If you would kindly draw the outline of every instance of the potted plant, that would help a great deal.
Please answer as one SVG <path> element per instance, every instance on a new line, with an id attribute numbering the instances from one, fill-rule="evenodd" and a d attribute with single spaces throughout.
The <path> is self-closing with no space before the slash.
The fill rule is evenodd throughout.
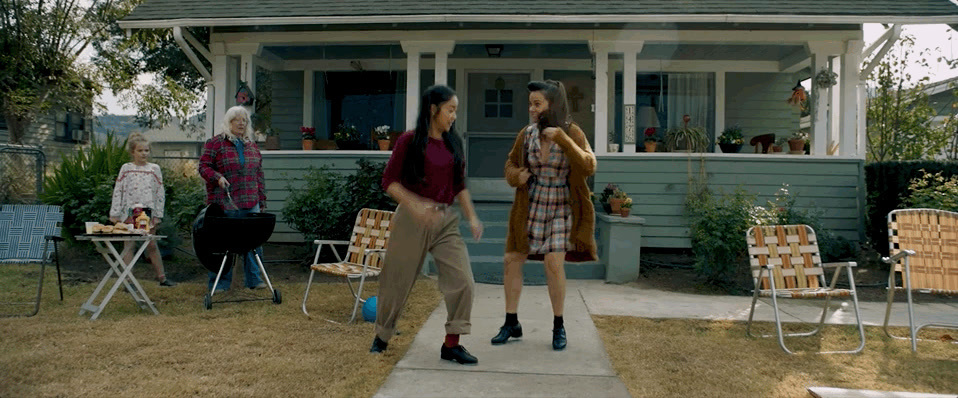
<path id="1" fill-rule="evenodd" d="M 384 151 L 389 150 L 390 144 L 390 125 L 382 125 L 374 128 L 374 134 L 378 144 L 379 149 Z"/>
<path id="2" fill-rule="evenodd" d="M 626 193 L 616 188 L 612 196 L 609 200 L 610 207 L 613 214 L 620 213 L 622 204 L 628 197 Z"/>
<path id="3" fill-rule="evenodd" d="M 265 149 L 270 150 L 276 150 L 280 149 L 280 138 L 277 132 L 270 127 L 265 128 L 266 139 L 265 144 Z"/>
<path id="4" fill-rule="evenodd" d="M 337 128 L 336 132 L 334 134 L 334 139 L 339 149 L 346 150 L 361 150 L 365 148 L 360 141 L 360 135 L 358 130 L 355 125 L 344 120 Z"/>
<path id="5" fill-rule="evenodd" d="M 665 134 L 665 143 L 668 149 L 672 151 L 695 152 L 704 152 L 707 146 L 708 141 L 704 127 L 689 127 L 690 115 L 683 115 L 683 126 L 669 129 Z"/>
<path id="6" fill-rule="evenodd" d="M 800 130 L 792 134 L 788 141 L 790 149 L 790 154 L 805 154 L 805 146 L 808 140 L 808 137 L 806 133 Z"/>
<path id="7" fill-rule="evenodd" d="M 645 138 L 644 140 L 645 152 L 656 152 L 656 148 L 657 144 L 661 139 L 655 134 L 655 127 L 648 127 L 644 132 Z"/>
<path id="8" fill-rule="evenodd" d="M 630 213 L 633 202 L 632 198 L 626 198 L 621 205 L 620 212 L 621 216 L 624 217 L 628 217 Z"/>
<path id="9" fill-rule="evenodd" d="M 788 137 L 779 137 L 774 142 L 771 148 L 772 148 L 772 152 L 775 153 L 779 154 L 783 153 L 783 149 L 788 143 Z"/>
<path id="10" fill-rule="evenodd" d="M 315 128 L 313 127 L 301 126 L 302 140 L 302 146 L 303 150 L 312 150 L 315 138 Z"/>
<path id="11" fill-rule="evenodd" d="M 601 193 L 598 200 L 604 211 L 608 214 L 612 214 L 611 206 L 610 201 L 614 192 L 618 190 L 617 184 L 610 184 L 612 183 L 606 185 L 606 186 Z"/>
<path id="12" fill-rule="evenodd" d="M 744 143 L 744 139 L 742 129 L 736 125 L 724 129 L 717 139 L 722 152 L 727 153 L 738 153 L 741 149 Z"/>

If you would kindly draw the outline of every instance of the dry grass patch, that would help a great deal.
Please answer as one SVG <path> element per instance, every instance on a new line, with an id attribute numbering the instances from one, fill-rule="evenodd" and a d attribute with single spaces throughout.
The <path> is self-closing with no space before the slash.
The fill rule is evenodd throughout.
<path id="1" fill-rule="evenodd" d="M 857 346 L 857 328 L 853 326 L 827 326 L 821 337 L 786 339 L 788 347 L 805 351 L 796 355 L 788 355 L 780 349 L 775 338 L 747 338 L 745 332 L 745 324 L 740 322 L 673 319 L 664 320 L 619 316 L 593 316 L 614 368 L 634 397 L 679 397 L 702 396 L 743 397 L 797 397 L 808 396 L 806 389 L 811 386 L 823 386 L 858 389 L 944 393 L 958 393 L 958 346 L 944 343 L 920 343 L 917 356 L 910 352 L 910 342 L 888 339 L 878 327 L 866 327 L 866 347 L 861 355 L 821 355 L 814 353 L 820 349 L 849 349 Z M 774 324 L 760 322 L 758 332 L 774 333 Z"/>
<path id="2" fill-rule="evenodd" d="M 374 394 L 408 348 L 419 329 L 441 299 L 434 281 L 425 278 L 417 283 L 398 326 L 402 334 L 392 339 L 385 355 L 367 354 L 373 335 L 373 323 L 333 324 L 323 318 L 346 322 L 352 308 L 349 291 L 345 284 L 314 284 L 310 293 L 310 318 L 299 310 L 306 281 L 273 281 L 284 297 L 281 305 L 266 301 L 214 304 L 212 310 L 203 309 L 204 283 L 182 283 L 172 288 L 161 288 L 145 277 L 139 279 L 161 313 L 157 316 L 137 308 L 127 293 L 119 290 L 96 322 L 78 314 L 79 308 L 92 292 L 96 284 L 74 283 L 64 286 L 65 302 L 58 301 L 54 270 L 48 274 L 40 314 L 30 318 L 0 318 L 0 396 L 193 396 L 216 397 L 274 396 L 334 396 L 367 397 Z M 10 291 L 24 272 L 4 266 L 0 270 L 0 290 Z M 253 292 L 242 288 L 241 276 L 234 276 L 233 291 L 223 298 L 268 297 L 266 289 Z M 376 294 L 378 283 L 368 283 L 364 291 Z"/>

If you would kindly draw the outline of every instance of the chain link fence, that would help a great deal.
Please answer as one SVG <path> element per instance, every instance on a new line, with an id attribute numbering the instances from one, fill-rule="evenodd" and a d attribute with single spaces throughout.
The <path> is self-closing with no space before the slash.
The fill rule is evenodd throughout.
<path id="1" fill-rule="evenodd" d="M 39 203 L 39 196 L 43 188 L 43 181 L 46 165 L 46 157 L 41 148 L 36 146 L 14 145 L 1 144 L 0 149 L 0 203 L 7 204 L 20 204 Z"/>

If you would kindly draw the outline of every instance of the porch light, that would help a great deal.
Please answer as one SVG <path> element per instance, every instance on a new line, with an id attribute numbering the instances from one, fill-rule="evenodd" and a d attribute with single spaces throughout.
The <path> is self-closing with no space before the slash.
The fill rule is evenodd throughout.
<path id="1" fill-rule="evenodd" d="M 503 45 L 499 44 L 487 44 L 485 46 L 488 56 L 496 58 L 500 57 L 503 49 Z"/>

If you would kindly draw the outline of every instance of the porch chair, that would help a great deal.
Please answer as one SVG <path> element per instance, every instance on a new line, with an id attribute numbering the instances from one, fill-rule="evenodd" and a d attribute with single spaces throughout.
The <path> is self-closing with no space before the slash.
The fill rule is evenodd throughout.
<path id="1" fill-rule="evenodd" d="M 822 330 L 828 310 L 828 304 L 831 297 L 844 297 L 851 296 L 854 306 L 855 315 L 859 333 L 860 343 L 856 349 L 849 351 L 828 351 L 820 353 L 860 353 L 865 345 L 864 330 L 859 307 L 852 268 L 856 266 L 856 262 L 822 263 L 815 232 L 812 228 L 806 225 L 774 225 L 751 227 L 746 233 L 750 262 L 754 283 L 753 298 L 746 331 L 748 336 L 754 337 L 751 332 L 752 321 L 759 296 L 771 297 L 778 340 L 781 347 L 786 353 L 793 354 L 785 345 L 784 337 L 813 336 Z M 816 328 L 808 332 L 783 334 L 778 297 L 791 298 L 825 298 L 821 316 Z M 847 271 L 849 289 L 838 289 L 836 285 L 842 269 Z M 825 284 L 825 268 L 835 268 L 830 285 Z M 760 337 L 770 337 L 774 336 L 769 334 Z"/>
<path id="2" fill-rule="evenodd" d="M 355 299 L 352 314 L 349 322 L 354 321 L 360 304 L 366 300 L 362 298 L 362 291 L 364 283 L 367 277 L 378 276 L 381 272 L 390 233 L 391 220 L 395 212 L 365 208 L 358 213 L 349 241 L 314 240 L 314 244 L 318 245 L 303 299 L 302 308 L 304 314 L 309 315 L 306 305 L 315 272 L 320 272 L 331 275 L 343 277 Z M 328 245 L 337 259 L 336 263 L 319 263 L 319 258 L 323 247 Z M 335 249 L 334 245 L 348 245 L 345 260 Z M 353 289 L 352 279 L 359 279 L 358 289 Z"/>
<path id="3" fill-rule="evenodd" d="M 910 339 L 912 352 L 917 350 L 918 331 L 926 327 L 953 329 L 958 329 L 958 324 L 930 322 L 916 325 L 914 310 L 912 291 L 936 294 L 958 294 L 958 213 L 942 210 L 917 208 L 894 210 L 887 215 L 890 252 L 890 257 L 882 257 L 883 262 L 893 264 L 889 273 L 886 314 L 883 327 L 887 336 L 899 339 Z M 900 289 L 906 290 L 910 337 L 896 336 L 891 334 L 888 328 L 895 292 Z M 901 274 L 903 286 L 897 286 L 897 274 Z"/>
<path id="4" fill-rule="evenodd" d="M 59 206 L 39 205 L 3 205 L 0 209 L 0 263 L 9 264 L 40 264 L 40 269 L 35 302 L 8 302 L 2 303 L 17 306 L 34 305 L 31 313 L 4 313 L 0 316 L 32 316 L 37 314 L 39 310 L 45 271 L 45 266 L 51 261 L 56 264 L 60 298 L 63 302 L 62 282 L 57 243 L 64 239 L 60 236 L 61 229 L 60 224 L 63 220 L 63 212 Z"/>

